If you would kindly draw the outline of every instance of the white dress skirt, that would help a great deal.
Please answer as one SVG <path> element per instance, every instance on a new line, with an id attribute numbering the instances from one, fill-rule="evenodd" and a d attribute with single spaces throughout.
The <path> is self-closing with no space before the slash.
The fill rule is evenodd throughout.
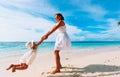
<path id="1" fill-rule="evenodd" d="M 56 38 L 54 50 L 65 50 L 68 49 L 66 50 L 71 49 L 71 42 L 69 37 L 66 31 L 66 26 L 62 26 L 58 28 L 57 31 L 57 37 Z"/>

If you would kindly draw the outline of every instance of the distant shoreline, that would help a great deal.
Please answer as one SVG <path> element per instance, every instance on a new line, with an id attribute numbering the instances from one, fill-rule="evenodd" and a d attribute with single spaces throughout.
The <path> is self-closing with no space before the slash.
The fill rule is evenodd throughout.
<path id="1" fill-rule="evenodd" d="M 82 43 L 102 43 L 115 42 L 120 42 L 120 41 L 70 41 L 73 43 L 77 43 L 75 42 Z M 10 42 L 10 43 L 13 42 L 17 42 L 24 43 L 28 41 L 1 41 L 0 42 L 0 43 L 5 42 L 9 43 Z M 56 41 L 45 41 L 43 42 L 53 43 Z M 36 40 L 35 42 L 37 42 Z"/>

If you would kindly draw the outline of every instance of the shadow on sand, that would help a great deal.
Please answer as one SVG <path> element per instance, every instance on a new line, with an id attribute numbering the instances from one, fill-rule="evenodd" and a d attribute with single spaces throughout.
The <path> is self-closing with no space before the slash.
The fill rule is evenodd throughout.
<path id="1" fill-rule="evenodd" d="M 50 75 L 46 77 L 87 77 L 85 76 L 90 77 L 94 77 L 105 76 L 116 75 L 120 75 L 120 66 L 105 65 L 97 64 L 91 64 L 93 65 L 89 65 L 83 68 L 73 67 L 74 66 L 68 67 L 63 67 L 61 70 L 61 74 L 55 75 Z"/>

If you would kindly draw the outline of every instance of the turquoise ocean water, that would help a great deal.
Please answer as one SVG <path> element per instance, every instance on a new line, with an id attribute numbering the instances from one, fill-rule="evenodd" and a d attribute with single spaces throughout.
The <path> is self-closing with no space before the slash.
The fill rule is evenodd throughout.
<path id="1" fill-rule="evenodd" d="M 11 56 L 20 55 L 26 52 L 27 51 L 29 50 L 25 47 L 25 43 L 27 42 L 0 42 L 0 58 L 7 57 Z M 108 41 L 110 42 L 106 41 L 80 41 L 78 42 L 77 40 L 76 42 L 72 42 L 72 49 L 81 49 L 90 48 L 103 47 L 116 46 L 120 46 L 120 41 Z M 38 53 L 39 52 L 44 52 L 42 53 L 47 52 L 52 52 L 54 48 L 54 44 L 56 43 L 52 42 L 43 42 L 39 47 Z"/>

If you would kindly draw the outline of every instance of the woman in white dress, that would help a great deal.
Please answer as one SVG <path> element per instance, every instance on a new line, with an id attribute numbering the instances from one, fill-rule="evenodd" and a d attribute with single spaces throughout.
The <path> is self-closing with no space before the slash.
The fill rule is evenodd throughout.
<path id="1" fill-rule="evenodd" d="M 54 53 L 56 65 L 55 69 L 50 73 L 53 74 L 60 72 L 60 68 L 62 67 L 60 60 L 59 52 L 62 50 L 67 49 L 69 49 L 71 47 L 71 43 L 66 31 L 66 27 L 64 22 L 64 18 L 61 13 L 56 13 L 55 16 L 56 22 L 57 22 L 55 26 L 42 37 L 42 39 L 47 39 L 49 35 L 50 35 L 57 30 L 57 36 L 54 49 Z M 39 45 L 39 41 L 36 45 L 37 47 Z"/>

